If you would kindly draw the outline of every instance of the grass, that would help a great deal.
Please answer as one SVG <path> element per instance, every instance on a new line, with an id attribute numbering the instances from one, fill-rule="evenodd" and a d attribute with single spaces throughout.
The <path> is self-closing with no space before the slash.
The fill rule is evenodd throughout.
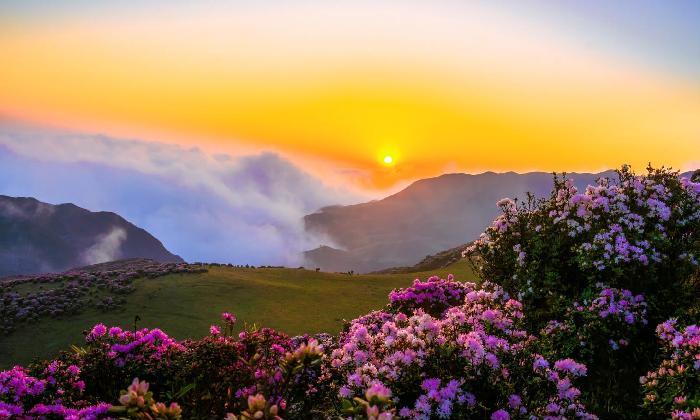
<path id="1" fill-rule="evenodd" d="M 135 315 L 139 315 L 138 327 L 157 327 L 177 338 L 197 338 L 207 335 L 210 324 L 218 322 L 220 313 L 226 311 L 236 314 L 240 327 L 245 323 L 274 328 L 292 335 L 321 332 L 336 333 L 341 329 L 343 319 L 349 320 L 374 309 L 380 309 L 386 304 L 388 292 L 394 288 L 409 286 L 414 278 L 426 278 L 433 274 L 446 275 L 451 272 L 460 280 L 467 281 L 475 278 L 465 261 L 460 261 L 446 268 L 427 273 L 365 275 L 352 275 L 320 272 L 298 269 L 276 268 L 258 269 L 211 267 L 207 274 L 175 274 L 153 279 L 135 279 L 136 292 L 126 296 L 127 302 L 121 310 L 109 312 L 90 310 L 78 315 L 55 319 L 44 319 L 34 324 L 22 324 L 17 331 L 6 337 L 0 337 L 0 368 L 4 369 L 16 364 L 26 364 L 36 358 L 49 358 L 71 345 L 83 343 L 83 331 L 100 322 L 109 326 L 116 325 L 133 329 Z"/>

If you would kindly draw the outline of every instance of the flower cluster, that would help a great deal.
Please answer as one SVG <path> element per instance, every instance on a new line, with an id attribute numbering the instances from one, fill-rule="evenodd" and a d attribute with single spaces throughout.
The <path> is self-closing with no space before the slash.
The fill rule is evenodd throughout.
<path id="1" fill-rule="evenodd" d="M 389 295 L 389 310 L 412 314 L 415 310 L 420 309 L 434 316 L 441 316 L 448 308 L 461 305 L 467 293 L 474 290 L 476 284 L 470 283 L 465 283 L 454 281 L 453 275 L 448 275 L 447 279 L 442 279 L 437 276 L 431 276 L 426 282 L 416 279 L 411 287 L 393 290 Z"/>
<path id="2" fill-rule="evenodd" d="M 225 420 L 283 420 L 278 414 L 281 410 L 277 404 L 270 404 L 262 394 L 255 394 L 257 395 L 252 395 L 247 398 L 247 409 L 238 416 L 231 413 L 228 413 Z"/>
<path id="3" fill-rule="evenodd" d="M 8 400 L 16 403 L 24 399 L 29 396 L 35 397 L 41 395 L 44 391 L 46 387 L 46 381 L 35 378 L 29 375 L 25 369 L 19 366 L 15 367 L 7 371 L 0 372 L 0 393 L 4 400 Z"/>
<path id="4" fill-rule="evenodd" d="M 600 318 L 614 318 L 627 324 L 632 325 L 636 323 L 647 324 L 646 315 L 646 304 L 643 294 L 633 295 L 632 291 L 612 288 L 599 284 L 600 291 L 598 297 L 595 298 L 588 307 L 576 304 L 574 304 L 577 311 L 582 312 L 587 311 L 597 313 Z"/>
<path id="5" fill-rule="evenodd" d="M 633 295 L 632 291 L 606 287 L 599 284 L 599 293 L 588 306 L 574 302 L 573 309 L 574 314 L 567 317 L 568 322 L 578 324 L 579 335 L 578 340 L 585 343 L 591 343 L 594 338 L 607 337 L 611 350 L 617 350 L 630 344 L 630 335 L 635 334 L 638 327 L 647 325 L 648 322 L 646 318 L 647 306 L 643 294 Z"/>
<path id="6" fill-rule="evenodd" d="M 182 416 L 182 411 L 178 404 L 174 402 L 167 406 L 163 403 L 156 402 L 153 397 L 153 393 L 149 391 L 149 384 L 134 377 L 132 384 L 126 390 L 122 391 L 119 400 L 120 405 L 110 407 L 108 411 L 112 414 L 118 415 L 123 418 L 136 418 L 164 420 L 179 420 Z"/>
<path id="7" fill-rule="evenodd" d="M 552 370 L 548 362 L 540 356 L 533 360 L 532 345 L 535 339 L 522 328 L 523 308 L 520 302 L 511 298 L 498 286 L 486 282 L 481 288 L 466 284 L 463 304 L 448 308 L 443 315 L 434 316 L 419 308 L 409 315 L 402 312 L 374 312 L 353 321 L 346 332 L 341 334 L 338 348 L 332 351 L 327 366 L 331 375 L 340 376 L 339 396 L 345 399 L 362 396 L 368 388 L 381 386 L 391 390 L 399 416 L 409 418 L 421 418 L 490 415 L 502 410 L 507 414 L 506 407 L 514 413 L 589 418 L 588 414 L 578 399 L 580 393 L 573 385 L 573 378 L 585 373 L 585 367 L 571 365 L 569 361 L 558 362 Z M 526 402 L 520 395 L 513 396 L 511 389 L 529 390 Z M 520 381 L 526 376 L 536 376 L 538 380 Z M 526 365 L 534 367 L 527 373 L 521 372 Z"/>
<path id="8" fill-rule="evenodd" d="M 355 420 L 363 419 L 372 420 L 392 420 L 395 415 L 395 410 L 392 406 L 392 391 L 379 382 L 374 382 L 365 392 L 364 397 L 357 397 L 352 400 L 344 399 L 342 413 Z"/>
<path id="9" fill-rule="evenodd" d="M 48 364 L 45 378 L 39 378 L 29 375 L 27 369 L 17 366 L 9 370 L 0 372 L 0 418 L 45 418 L 51 416 L 73 420 L 81 419 L 85 420 L 98 419 L 106 413 L 110 405 L 105 403 L 89 405 L 83 401 L 74 401 L 76 406 L 83 406 L 80 408 L 68 407 L 64 404 L 71 399 L 69 390 L 63 388 L 63 382 L 77 389 L 81 393 L 85 385 L 79 379 L 80 369 L 73 365 L 66 367 L 53 362 Z M 57 376 L 66 376 L 66 381 L 62 380 Z"/>
<path id="10" fill-rule="evenodd" d="M 180 349 L 183 347 L 178 342 L 170 337 L 159 329 L 154 329 L 150 330 L 146 328 L 134 332 L 126 330 L 123 330 L 119 327 L 112 327 L 108 329 L 102 324 L 97 324 L 92 329 L 86 338 L 87 342 L 107 347 L 109 356 L 117 366 L 123 366 L 130 361 L 134 361 L 138 362 L 147 359 L 159 359 L 172 348 Z"/>
<path id="11" fill-rule="evenodd" d="M 696 325 L 690 325 L 679 331 L 676 319 L 671 319 L 657 326 L 657 335 L 663 343 L 666 356 L 658 368 L 649 372 L 639 379 L 645 393 L 644 405 L 650 414 L 670 416 L 674 419 L 688 420 L 700 418 L 700 328 Z"/>
<path id="12" fill-rule="evenodd" d="M 209 331 L 212 336 L 221 336 L 223 337 L 228 336 L 232 336 L 234 331 L 234 326 L 237 320 L 236 316 L 228 312 L 221 313 L 221 319 L 224 325 L 211 325 Z"/>
<path id="13" fill-rule="evenodd" d="M 575 295 L 596 281 L 603 281 L 609 285 L 647 292 L 657 288 L 656 282 L 667 280 L 658 277 L 671 272 L 677 277 L 668 281 L 679 282 L 689 273 L 697 272 L 700 246 L 692 234 L 700 228 L 700 196 L 697 192 L 699 184 L 668 170 L 648 168 L 647 175 L 636 175 L 626 165 L 618 173 L 618 180 L 603 178 L 579 192 L 571 179 L 555 178 L 554 189 L 549 200 L 536 200 L 532 197 L 520 207 L 514 200 L 501 200 L 498 204 L 503 212 L 477 241 L 465 251 L 478 271 L 486 278 L 501 282 L 506 289 L 532 296 L 546 296 L 555 284 L 547 284 L 548 279 L 553 279 L 562 285 L 562 293 Z M 673 270 L 648 268 L 653 266 L 674 267 Z"/>

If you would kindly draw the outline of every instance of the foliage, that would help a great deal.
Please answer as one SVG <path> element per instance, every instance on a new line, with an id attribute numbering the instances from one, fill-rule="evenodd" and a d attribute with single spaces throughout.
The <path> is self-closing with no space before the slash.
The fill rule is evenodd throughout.
<path id="1" fill-rule="evenodd" d="M 579 193 L 570 178 L 554 176 L 554 189 L 548 199 L 536 199 L 530 195 L 523 204 L 507 198 L 499 202 L 502 212 L 480 238 L 464 252 L 480 276 L 497 281 L 508 291 L 519 297 L 529 309 L 528 330 L 543 330 L 542 352 L 581 360 L 590 366 L 588 377 L 582 383 L 583 397 L 593 411 L 615 417 L 634 417 L 641 394 L 636 379 L 656 363 L 658 356 L 652 327 L 671 317 L 696 319 L 700 282 L 698 262 L 700 254 L 700 180 L 683 178 L 671 170 L 648 168 L 645 175 L 636 175 L 628 166 L 617 171 L 617 180 L 603 178 Z M 602 310 L 595 305 L 601 305 L 614 311 Z"/>
<path id="2" fill-rule="evenodd" d="M 681 331 L 676 329 L 677 320 L 671 319 L 659 325 L 656 330 L 664 348 L 665 357 L 657 369 L 650 371 L 640 379 L 645 394 L 644 401 L 644 407 L 649 415 L 663 416 L 686 420 L 700 418 L 700 328 L 696 325 L 690 325 Z"/>
<path id="3" fill-rule="evenodd" d="M 333 350 L 327 370 L 340 386 L 338 393 L 345 399 L 358 398 L 374 387 L 390 389 L 399 415 L 410 418 L 457 417 L 483 418 L 491 416 L 564 416 L 572 418 L 593 418 L 578 400 L 580 392 L 573 385 L 575 378 L 586 374 L 586 367 L 568 359 L 552 363 L 535 352 L 535 338 L 522 329 L 524 313 L 520 302 L 511 298 L 498 286 L 486 282 L 479 288 L 472 284 L 460 284 L 451 280 L 430 279 L 426 284 L 416 283 L 409 289 L 392 293 L 393 297 L 417 290 L 435 290 L 435 285 L 441 285 L 439 289 L 464 291 L 464 300 L 448 309 L 441 315 L 433 316 L 420 307 L 409 315 L 398 311 L 376 311 L 353 321 L 346 332 L 341 334 L 337 349 Z M 430 293 L 435 302 L 443 302 L 443 293 Z M 431 302 L 422 302 L 433 308 Z"/>
<path id="4" fill-rule="evenodd" d="M 649 364 L 649 346 L 640 345 L 646 342 L 644 334 L 648 322 L 646 318 L 646 303 L 643 295 L 634 295 L 628 290 L 621 290 L 598 285 L 598 293 L 580 303 L 576 301 L 570 306 L 561 320 L 552 320 L 540 332 L 538 345 L 544 355 L 573 357 L 589 366 L 589 375 L 580 385 L 586 400 L 592 401 L 598 412 L 608 412 L 622 409 L 621 398 L 634 404 L 640 399 L 637 381 L 640 372 L 639 365 Z"/>
<path id="5" fill-rule="evenodd" d="M 679 177 L 677 172 L 649 167 L 646 175 L 636 175 L 627 165 L 617 172 L 618 180 L 603 178 L 579 193 L 570 178 L 554 176 L 554 190 L 549 198 L 537 200 L 531 196 L 523 204 L 507 198 L 498 202 L 503 212 L 479 239 L 466 252 L 479 274 L 500 284 L 508 291 L 518 295 L 535 311 L 533 321 L 543 324 L 563 313 L 571 302 L 591 293 L 597 283 L 644 294 L 649 304 L 650 322 L 657 323 L 689 307 L 695 300 L 700 289 L 698 262 L 700 254 L 700 183 Z"/>

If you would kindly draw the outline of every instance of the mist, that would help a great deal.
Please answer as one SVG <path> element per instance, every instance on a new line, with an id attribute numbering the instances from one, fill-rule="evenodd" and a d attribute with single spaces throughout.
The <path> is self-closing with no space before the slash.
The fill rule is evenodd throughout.
<path id="1" fill-rule="evenodd" d="M 112 261 L 119 259 L 121 256 L 121 245 L 127 238 L 127 234 L 125 230 L 121 228 L 114 228 L 109 232 L 97 238 L 96 243 L 86 250 L 82 256 L 82 258 L 85 264 L 89 265 Z"/>
<path id="2" fill-rule="evenodd" d="M 240 157 L 207 154 L 199 149 L 154 142 L 120 139 L 99 135 L 78 135 L 0 127 L 0 194 L 31 197 L 54 204 L 70 202 L 92 211 L 113 211 L 154 235 L 171 251 L 190 261 L 228 262 L 238 264 L 296 265 L 302 262 L 301 252 L 328 240 L 309 236 L 303 226 L 303 216 L 327 205 L 354 203 L 363 199 L 346 191 L 330 187 L 280 155 L 266 152 Z M 87 262 L 94 263 L 116 255 L 114 245 L 120 237 L 109 234 L 85 256 Z"/>

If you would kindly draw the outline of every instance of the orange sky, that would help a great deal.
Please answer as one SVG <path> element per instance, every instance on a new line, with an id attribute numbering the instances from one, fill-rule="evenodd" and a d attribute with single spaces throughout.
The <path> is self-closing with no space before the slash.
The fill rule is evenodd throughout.
<path id="1" fill-rule="evenodd" d="M 71 130 L 194 145 L 217 152 L 279 151 L 330 182 L 343 182 L 370 188 L 387 188 L 408 180 L 449 171 L 599 170 L 629 163 L 640 168 L 650 161 L 686 170 L 700 163 L 700 83 L 694 78 L 659 69 L 577 41 L 575 34 L 482 5 L 469 7 L 411 2 L 403 4 L 310 2 L 303 5 L 186 7 L 129 13 L 80 14 L 27 19 L 0 18 L 0 114 L 13 119 L 60 126 Z M 382 165 L 384 155 L 393 155 L 395 163 L 391 168 Z"/>

